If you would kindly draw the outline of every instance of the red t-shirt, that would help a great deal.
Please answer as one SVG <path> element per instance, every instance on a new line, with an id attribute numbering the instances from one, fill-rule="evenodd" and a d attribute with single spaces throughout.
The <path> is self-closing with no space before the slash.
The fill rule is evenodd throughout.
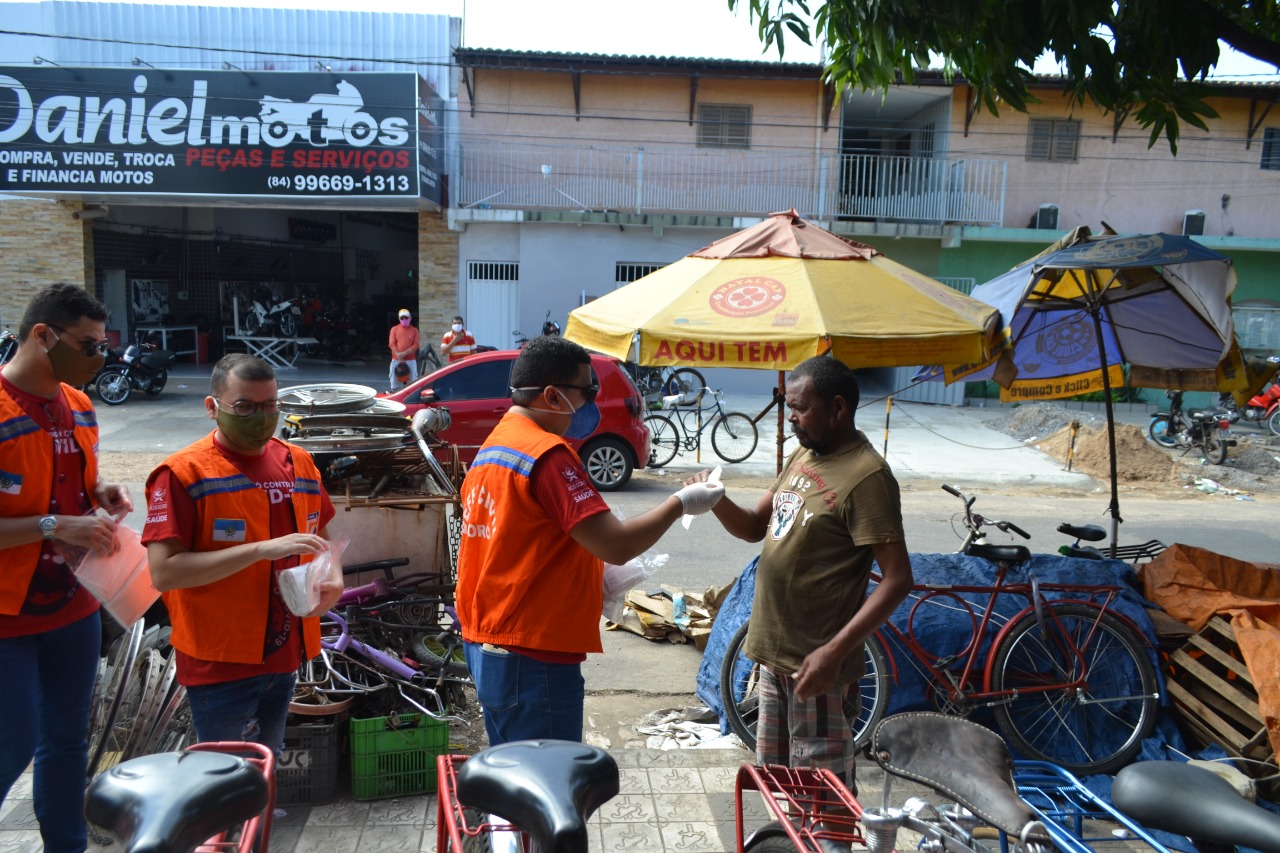
<path id="1" fill-rule="evenodd" d="M 298 618 L 285 607 L 277 582 L 273 576 L 266 634 L 264 638 L 264 661 L 260 664 L 242 664 L 201 660 L 176 650 L 178 683 L 188 686 L 222 683 L 268 673 L 283 673 L 295 671 L 304 657 L 304 647 Z M 294 478 L 292 459 L 286 446 L 278 442 L 268 443 L 266 454 L 256 457 L 241 455 L 220 444 L 215 435 L 214 444 L 218 451 L 248 478 L 270 495 L 270 529 L 272 538 L 297 532 L 291 501 Z M 161 466 L 155 473 L 149 497 L 148 518 L 142 537 L 143 544 L 177 538 L 188 549 L 194 548 L 196 524 L 196 504 L 186 490 L 177 484 L 169 467 Z M 321 491 L 322 506 L 318 529 L 324 529 L 336 513 L 327 494 Z M 294 556 L 272 562 L 272 568 L 275 573 L 299 564 L 299 558 Z"/>
<path id="2" fill-rule="evenodd" d="M 475 346 L 475 339 L 467 330 L 457 333 L 450 331 L 445 333 L 442 338 L 442 346 L 446 346 L 452 342 L 457 341 L 448 353 L 449 362 L 457 361 L 468 356 L 474 352 Z"/>
<path id="3" fill-rule="evenodd" d="M 18 615 L 0 615 L 0 638 L 24 636 L 58 628 L 80 620 L 98 608 L 98 602 L 78 581 L 51 541 L 45 541 L 21 611 Z M 74 437 L 74 417 L 66 395 L 60 390 L 58 396 L 51 400 L 27 394 L 0 374 L 0 386 L 42 430 L 53 434 L 53 483 L 48 514 L 61 515 L 79 515 L 90 511 L 92 504 L 83 481 L 84 456 Z"/>
<path id="4" fill-rule="evenodd" d="M 531 473 L 530 484 L 538 502 L 567 535 L 578 524 L 597 513 L 610 511 L 608 505 L 591 484 L 576 454 L 567 447 L 555 447 L 539 458 Z M 509 649 L 545 663 L 577 663 L 586 660 L 586 654 L 549 652 L 508 645 Z"/>

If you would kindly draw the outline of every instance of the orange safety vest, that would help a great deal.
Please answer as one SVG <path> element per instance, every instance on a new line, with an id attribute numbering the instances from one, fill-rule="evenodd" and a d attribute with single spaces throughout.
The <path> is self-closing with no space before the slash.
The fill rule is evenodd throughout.
<path id="1" fill-rule="evenodd" d="M 582 653 L 602 652 L 599 623 L 603 603 L 602 562 L 561 530 L 537 501 L 529 479 L 536 461 L 555 446 L 570 447 L 564 439 L 543 430 L 526 417 L 509 411 L 490 434 L 466 475 L 461 494 L 463 512 L 456 601 L 464 638 L 470 642 L 521 647 L 549 652 Z"/>
<path id="2" fill-rule="evenodd" d="M 0 393 L 0 516 L 11 518 L 48 514 L 53 485 L 53 459 L 54 451 L 52 435 L 38 426 L 8 394 Z M 0 614 L 16 615 L 20 613 L 43 546 L 43 539 L 6 549 L 1 558 L 5 566 L 0 573 Z M 95 412 L 87 395 L 71 386 L 63 384 L 63 389 L 74 416 L 74 438 L 84 456 L 83 483 L 91 501 L 98 478 L 98 453 L 99 435 Z"/>
<path id="3" fill-rule="evenodd" d="M 270 560 L 261 560 L 223 579 L 202 586 L 170 590 L 162 594 L 172 621 L 171 645 L 190 656 L 207 661 L 247 664 L 263 663 L 273 568 Z M 196 504 L 195 551 L 221 550 L 242 543 L 270 540 L 270 497 L 217 450 L 211 434 L 167 458 L 164 463 Z M 289 444 L 295 476 L 291 501 L 297 532 L 317 533 L 322 506 L 320 472 L 307 452 Z M 320 652 L 319 618 L 300 619 L 306 653 L 310 659 Z M 153 475 L 147 482 L 147 492 L 151 491 Z"/>

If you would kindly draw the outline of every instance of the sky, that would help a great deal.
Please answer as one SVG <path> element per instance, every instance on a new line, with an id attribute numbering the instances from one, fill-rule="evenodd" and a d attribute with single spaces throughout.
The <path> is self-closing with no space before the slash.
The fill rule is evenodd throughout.
<path id="1" fill-rule="evenodd" d="M 748 0 L 740 0 L 738 9 L 731 13 L 725 0 L 478 0 L 192 0 L 203 5 L 224 5 L 445 14 L 464 19 L 463 46 L 480 48 L 756 60 L 775 60 L 777 51 L 764 52 L 756 31 L 743 8 Z M 1278 69 L 1233 51 L 1224 53 L 1216 77 L 1257 81 L 1280 80 Z M 819 50 L 789 37 L 785 62 L 819 62 Z M 1053 62 L 1043 61 L 1034 68 L 1038 73 L 1055 73 Z M 141 0 L 145 2 L 184 2 L 180 0 Z"/>

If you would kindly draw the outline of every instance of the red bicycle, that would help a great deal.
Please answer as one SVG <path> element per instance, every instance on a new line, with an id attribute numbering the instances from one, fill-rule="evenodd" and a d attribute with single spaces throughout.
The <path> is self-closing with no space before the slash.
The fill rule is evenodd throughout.
<path id="1" fill-rule="evenodd" d="M 903 623 L 888 622 L 865 642 L 866 671 L 860 682 L 862 709 L 853 731 L 862 746 L 888 708 L 892 682 L 899 678 L 899 659 L 910 665 L 925 681 L 936 708 L 962 717 L 979 708 L 990 708 L 1001 731 L 1022 758 L 1055 763 L 1079 775 L 1112 772 L 1132 760 L 1155 725 L 1160 693 L 1148 643 L 1136 625 L 1114 609 L 1123 587 L 1112 584 L 1040 582 L 1033 576 L 1015 580 L 1015 569 L 1032 556 L 1025 546 L 987 544 L 985 530 L 990 528 L 1030 538 L 1011 522 L 988 519 L 972 511 L 974 499 L 945 484 L 942 488 L 964 501 L 965 540 L 960 552 L 993 562 L 995 575 L 988 584 L 917 584 L 912 588 L 910 609 Z M 730 726 L 750 749 L 754 749 L 756 667 L 741 654 L 749 624 L 745 622 L 731 641 L 721 671 L 721 692 Z M 946 608 L 963 634 L 958 646 L 942 648 L 934 632 L 916 626 L 933 608 Z"/>

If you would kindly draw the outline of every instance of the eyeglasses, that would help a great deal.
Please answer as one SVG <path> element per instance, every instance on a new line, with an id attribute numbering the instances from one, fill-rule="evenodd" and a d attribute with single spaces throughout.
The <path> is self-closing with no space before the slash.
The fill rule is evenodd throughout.
<path id="1" fill-rule="evenodd" d="M 79 346 L 83 354 L 87 357 L 93 357 L 97 355 L 104 355 L 110 350 L 111 346 L 109 340 L 93 341 L 78 338 L 60 327 L 50 324 L 50 328 L 62 333 L 73 339 Z M 55 338 L 60 339 L 55 333 Z"/>
<path id="2" fill-rule="evenodd" d="M 590 404 L 594 402 L 599 392 L 600 388 L 598 384 L 593 384 L 584 386 L 580 385 L 561 384 L 557 384 L 552 387 L 580 390 L 584 396 L 585 404 Z"/>
<path id="3" fill-rule="evenodd" d="M 260 411 L 270 415 L 280 413 L 280 402 L 277 398 L 257 403 L 245 400 L 239 400 L 232 404 L 225 404 L 213 397 L 216 408 L 229 410 L 238 417 L 249 417 Z"/>

